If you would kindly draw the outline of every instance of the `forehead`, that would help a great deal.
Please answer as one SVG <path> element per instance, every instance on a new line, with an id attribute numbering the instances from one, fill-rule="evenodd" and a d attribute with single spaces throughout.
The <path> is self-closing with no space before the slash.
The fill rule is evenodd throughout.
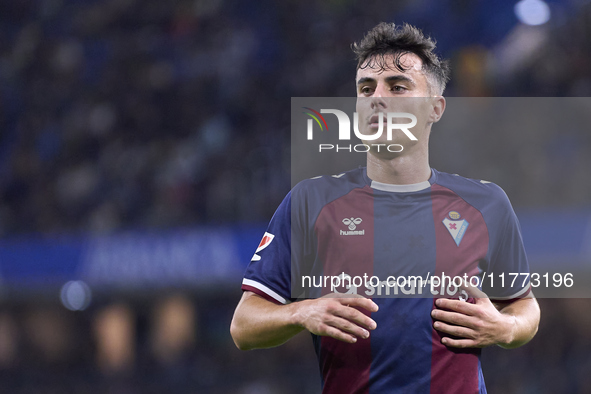
<path id="1" fill-rule="evenodd" d="M 379 79 L 397 75 L 404 75 L 414 80 L 417 83 L 424 79 L 426 83 L 426 78 L 422 69 L 422 61 L 415 53 L 407 53 L 400 56 L 399 61 L 404 71 L 399 70 L 395 65 L 397 55 L 389 54 L 383 56 L 383 60 L 375 57 L 368 59 L 364 65 L 366 67 L 357 69 L 356 79 L 365 78 Z"/>

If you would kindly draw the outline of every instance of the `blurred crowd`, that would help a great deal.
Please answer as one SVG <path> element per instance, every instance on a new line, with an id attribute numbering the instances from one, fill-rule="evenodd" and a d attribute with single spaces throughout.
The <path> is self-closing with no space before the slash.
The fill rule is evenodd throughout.
<path id="1" fill-rule="evenodd" d="M 454 74 L 447 94 L 451 96 L 583 96 L 591 94 L 591 33 L 586 22 L 591 14 L 591 5 L 581 1 L 575 13 L 560 15 L 541 27 L 495 22 L 487 6 L 455 1 L 438 2 L 435 7 L 421 7 L 402 2 L 386 7 L 342 0 L 275 3 L 269 0 L 243 2 L 236 0 L 180 0 L 171 2 L 128 0 L 8 0 L 0 5 L 0 235 L 36 232 L 107 232 L 128 228 L 155 228 L 227 221 L 267 221 L 289 188 L 289 105 L 291 96 L 352 96 L 355 61 L 348 46 L 379 20 L 414 21 L 438 39 L 441 55 L 451 59 Z M 521 177 L 539 179 L 538 168 L 552 168 L 551 160 L 591 156 L 589 141 L 572 138 L 560 146 L 564 154 L 557 158 L 542 150 L 534 165 L 523 159 Z M 499 174 L 494 181 L 502 185 L 511 184 L 512 167 L 498 159 Z M 535 192 L 541 205 L 554 203 L 551 182 L 542 180 L 541 193 Z M 516 206 L 528 205 L 528 195 L 517 188 L 509 190 Z M 491 157 L 484 156 L 471 165 L 475 173 L 490 166 Z M 512 1 L 493 5 L 500 15 L 507 10 L 512 17 Z M 532 142 L 532 132 L 514 140 L 518 147 Z M 556 172 L 568 178 L 569 161 Z M 544 139 L 559 138 L 562 128 Z M 588 182 L 582 195 L 590 196 Z M 452 23 L 461 19 L 467 22 L 461 26 Z M 572 165 L 590 164 L 583 159 Z"/>
<path id="2" fill-rule="evenodd" d="M 269 79 L 269 70 L 257 65 L 261 60 L 270 69 L 277 56 L 261 40 L 266 26 L 256 27 L 256 18 L 242 22 L 245 13 L 256 16 L 258 11 L 245 4 L 230 12 L 221 1 L 180 1 L 176 2 L 111 0 L 107 1 L 11 1 L 0 4 L 0 28 L 5 39 L 0 45 L 2 97 L 0 205 L 0 234 L 31 232 L 96 231 L 102 232 L 129 227 L 166 227 L 218 221 L 257 220 L 272 214 L 271 208 L 289 186 L 286 136 L 279 133 L 281 113 L 272 110 L 274 81 Z"/>
<path id="3" fill-rule="evenodd" d="M 208 0 L 5 0 L 0 3 L 0 237 L 41 233 L 110 233 L 127 229 L 164 228 L 218 223 L 267 222 L 290 187 L 290 97 L 353 96 L 355 62 L 349 46 L 379 21 L 414 22 L 439 41 L 440 54 L 451 59 L 453 74 L 447 94 L 454 97 L 591 96 L 591 2 L 571 1 L 572 9 L 560 9 L 547 24 L 536 27 L 520 25 L 511 19 L 514 1 L 476 2 L 452 0 L 378 3 L 337 0 L 272 1 Z M 188 293 L 114 299 L 99 296 L 89 311 L 73 312 L 35 296 L 0 304 L 0 393 L 199 393 L 277 394 L 318 393 L 319 377 L 310 339 L 305 335 L 282 347 L 267 351 L 239 352 L 229 337 L 229 320 L 240 294 L 236 291 L 211 295 Z M 464 175 L 481 177 L 503 185 L 516 207 L 590 206 L 591 188 L 587 173 L 591 165 L 590 119 L 583 119 L 576 130 L 560 124 L 539 134 L 535 120 L 521 133 L 498 132 L 479 139 L 455 134 L 448 147 L 458 155 L 434 154 L 438 170 L 453 172 L 459 160 L 469 169 Z M 484 370 L 490 393 L 586 393 L 591 386 L 589 378 L 591 343 L 588 300 L 542 300 L 542 326 L 540 332 L 530 345 L 513 351 L 485 350 Z M 462 155 L 476 145 L 491 147 L 486 154 Z M 510 13 L 496 20 L 490 7 Z"/>

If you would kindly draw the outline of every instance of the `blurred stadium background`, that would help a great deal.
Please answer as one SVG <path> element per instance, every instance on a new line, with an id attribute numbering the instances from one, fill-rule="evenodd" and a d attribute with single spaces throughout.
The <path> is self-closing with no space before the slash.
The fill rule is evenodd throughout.
<path id="1" fill-rule="evenodd" d="M 239 352 L 229 336 L 229 321 L 239 297 L 241 276 L 269 220 L 290 186 L 289 108 L 291 96 L 352 96 L 355 65 L 349 45 L 379 21 L 410 22 L 437 39 L 440 54 L 452 60 L 453 78 L 446 95 L 459 97 L 494 96 L 591 96 L 591 3 L 587 0 L 550 1 L 534 0 L 513 1 L 429 0 L 396 2 L 229 0 L 1 0 L 0 7 L 0 393 L 196 393 L 288 394 L 319 392 L 319 377 L 309 336 L 301 335 L 283 347 L 267 351 Z M 591 130 L 567 127 L 541 133 L 490 136 L 479 144 L 482 155 L 472 155 L 469 164 L 435 155 L 433 165 L 440 170 L 488 179 L 504 186 L 520 217 L 532 265 L 540 269 L 568 269 L 580 275 L 591 272 Z M 588 299 L 541 299 L 542 322 L 538 336 L 526 347 L 515 350 L 488 349 L 482 361 L 490 393 L 591 393 L 591 304 Z M 469 149 L 480 142 L 467 138 L 456 141 Z M 513 150 L 499 154 L 499 148 L 510 137 Z"/>

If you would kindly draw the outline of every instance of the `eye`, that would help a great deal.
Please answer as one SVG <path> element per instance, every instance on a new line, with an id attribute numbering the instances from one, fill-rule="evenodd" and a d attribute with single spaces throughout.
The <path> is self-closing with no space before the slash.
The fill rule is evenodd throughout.
<path id="1" fill-rule="evenodd" d="M 361 93 L 365 95 L 369 95 L 373 93 L 373 89 L 371 87 L 367 86 L 363 86 L 362 88 L 361 86 L 360 93 Z"/>
<path id="2" fill-rule="evenodd" d="M 391 89 L 394 91 L 398 92 L 402 92 L 406 90 L 407 90 L 406 87 L 400 85 L 396 85 Z"/>

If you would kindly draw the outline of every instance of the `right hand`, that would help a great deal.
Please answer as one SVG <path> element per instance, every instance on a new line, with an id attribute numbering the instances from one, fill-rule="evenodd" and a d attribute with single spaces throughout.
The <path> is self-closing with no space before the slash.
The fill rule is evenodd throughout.
<path id="1" fill-rule="evenodd" d="M 298 309 L 296 313 L 296 319 L 299 325 L 316 335 L 323 336 L 329 336 L 338 340 L 349 343 L 355 343 L 358 338 L 367 339 L 370 335 L 369 330 L 374 330 L 377 326 L 376 322 L 356 308 L 361 308 L 371 312 L 377 312 L 378 308 L 377 304 L 370 299 L 358 295 L 348 294 L 332 293 L 317 299 L 298 302 Z"/>

